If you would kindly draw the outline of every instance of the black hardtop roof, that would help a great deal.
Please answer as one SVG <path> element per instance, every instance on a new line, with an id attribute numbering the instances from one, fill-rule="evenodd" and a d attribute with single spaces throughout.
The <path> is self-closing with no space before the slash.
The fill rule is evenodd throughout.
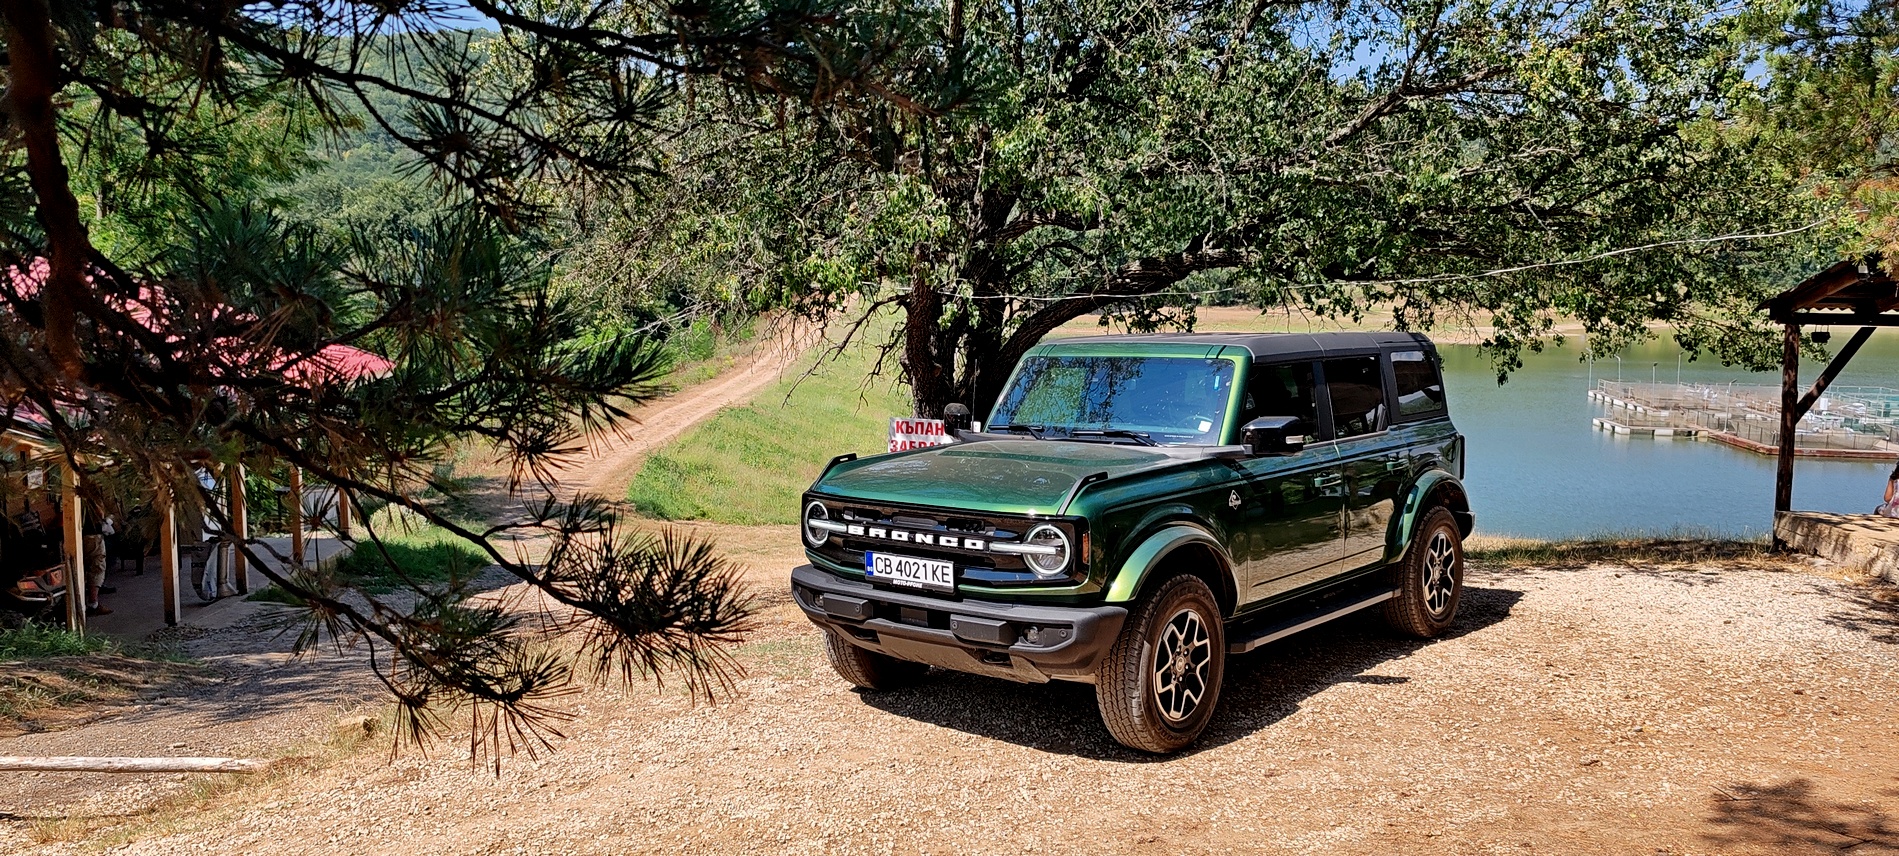
<path id="1" fill-rule="evenodd" d="M 1248 350 L 1255 359 L 1269 358 L 1321 357 L 1336 354 L 1365 353 L 1387 350 L 1411 349 L 1436 350 L 1429 339 L 1420 333 L 1398 332 L 1253 333 L 1206 332 L 1197 333 L 1115 334 L 1044 340 L 1043 345 L 1060 346 L 1074 344 L 1175 344 L 1205 346 L 1232 346 Z"/>

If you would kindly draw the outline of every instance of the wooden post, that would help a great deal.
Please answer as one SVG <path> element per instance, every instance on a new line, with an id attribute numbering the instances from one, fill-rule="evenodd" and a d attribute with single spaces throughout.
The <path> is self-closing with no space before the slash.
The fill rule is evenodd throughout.
<path id="1" fill-rule="evenodd" d="M 1835 355 L 1816 380 L 1814 384 L 1800 399 L 1795 408 L 1796 422 L 1805 416 L 1858 351 L 1870 337 L 1876 328 L 1869 326 L 1858 328 L 1853 336 Z"/>
<path id="2" fill-rule="evenodd" d="M 179 625 L 182 620 L 182 601 L 180 595 L 180 573 L 177 528 L 176 506 L 169 484 L 159 486 L 157 500 L 160 532 L 159 541 L 164 620 L 167 625 Z"/>
<path id="3" fill-rule="evenodd" d="M 348 495 L 343 486 L 336 484 L 333 495 L 336 506 L 336 532 L 340 538 L 346 540 L 350 538 L 351 520 L 351 508 Z"/>
<path id="4" fill-rule="evenodd" d="M 249 593 L 248 568 L 245 555 L 241 547 L 248 539 L 248 529 L 245 469 L 241 464 L 232 464 L 227 470 L 229 485 L 228 491 L 232 549 L 231 580 L 238 594 Z"/>
<path id="5" fill-rule="evenodd" d="M 291 555 L 293 564 L 300 567 L 304 564 L 305 558 L 304 530 L 305 522 L 302 501 L 302 480 L 300 468 L 293 465 L 289 469 L 288 493 L 287 498 L 290 509 L 290 523 Z"/>
<path id="6" fill-rule="evenodd" d="M 63 526 L 67 568 L 67 617 L 70 630 L 84 634 L 86 621 L 87 587 L 82 523 L 83 511 L 77 491 L 77 473 L 70 465 L 62 464 L 62 486 Z"/>
<path id="7" fill-rule="evenodd" d="M 1784 327 L 1782 381 L 1782 399 L 1775 495 L 1775 515 L 1791 510 L 1796 425 L 1799 419 L 1798 399 L 1799 325 L 1788 322 Z M 1784 549 L 1784 545 L 1776 539 L 1776 549 Z"/>

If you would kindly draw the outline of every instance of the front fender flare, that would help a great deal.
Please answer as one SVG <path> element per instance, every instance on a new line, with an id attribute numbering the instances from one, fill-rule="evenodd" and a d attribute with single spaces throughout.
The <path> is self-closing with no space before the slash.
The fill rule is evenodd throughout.
<path id="1" fill-rule="evenodd" d="M 1112 580 L 1105 598 L 1107 603 L 1128 603 L 1138 598 L 1150 573 L 1163 562 L 1168 555 L 1185 546 L 1195 544 L 1206 546 L 1220 558 L 1221 567 L 1217 570 L 1224 578 L 1228 593 L 1237 593 L 1238 585 L 1233 576 L 1232 562 L 1225 547 L 1207 530 L 1197 525 L 1176 522 L 1165 526 L 1147 536 L 1122 564 Z"/>

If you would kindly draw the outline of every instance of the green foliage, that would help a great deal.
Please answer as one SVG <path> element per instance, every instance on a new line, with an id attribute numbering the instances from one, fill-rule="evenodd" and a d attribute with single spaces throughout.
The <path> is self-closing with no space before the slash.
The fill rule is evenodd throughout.
<path id="1" fill-rule="evenodd" d="M 1828 203 L 1797 195 L 1793 175 L 1760 157 L 1754 137 L 1724 133 L 1750 92 L 1740 18 L 1711 0 L 1590 3 L 1411 2 L 1383 4 L 1051 0 L 935 6 L 903 60 L 945 82 L 919 97 L 928 110 L 896 111 L 875 100 L 843 101 L 809 117 L 785 116 L 778 105 L 734 108 L 741 126 L 788 126 L 784 132 L 683 140 L 667 192 L 627 203 L 630 214 L 595 233 L 671 236 L 608 242 L 659 264 L 701 235 L 738 235 L 730 258 L 770 273 L 776 297 L 816 313 L 900 304 L 909 317 L 892 348 L 924 414 L 957 399 L 984 411 L 1016 359 L 1055 325 L 1100 310 L 1133 329 L 1192 324 L 1192 308 L 1213 297 L 1350 318 L 1384 305 L 1409 329 L 1475 322 L 1497 330 L 1488 342 L 1504 370 L 1564 316 L 1583 320 L 1593 346 L 1611 349 L 1667 321 L 1683 344 L 1751 364 L 1766 358 L 1755 302 L 1828 255 L 1829 237 L 1809 225 L 1835 213 Z M 1776 240 L 1730 237 L 1788 231 Z"/>
<path id="2" fill-rule="evenodd" d="M 436 589 L 460 586 L 493 564 L 489 557 L 462 538 L 399 507 L 386 507 L 371 515 L 367 528 L 375 537 L 363 537 L 351 551 L 336 561 L 328 570 L 337 585 L 345 585 L 374 595 L 415 587 Z M 248 600 L 300 606 L 306 603 L 288 590 L 272 584 L 249 596 Z"/>
<path id="3" fill-rule="evenodd" d="M 798 498 L 830 458 L 846 452 L 873 453 L 884 450 L 890 417 L 910 414 L 907 396 L 892 384 L 869 376 L 875 364 L 875 350 L 860 345 L 833 362 L 817 363 L 815 357 L 746 406 L 728 408 L 646 459 L 628 491 L 628 498 L 640 514 L 668 520 L 699 520 L 746 525 L 796 522 Z"/>
<path id="4" fill-rule="evenodd" d="M 108 109 L 99 84 L 68 86 L 72 107 L 61 116 L 61 124 L 84 145 L 73 146 L 73 187 L 96 245 L 125 267 L 145 267 L 181 240 L 185 220 L 226 200 L 270 199 L 271 186 L 297 175 L 312 164 L 307 152 L 317 130 L 301 104 L 281 87 L 263 87 L 241 93 L 227 101 L 195 104 L 188 74 L 167 58 L 141 51 L 131 39 L 108 37 L 95 41 L 94 66 L 118 93 L 113 102 L 123 105 L 126 88 L 170 115 L 164 135 L 152 134 L 124 110 Z"/>
<path id="5" fill-rule="evenodd" d="M 457 590 L 495 562 L 468 541 L 400 505 L 390 505 L 369 515 L 366 529 L 358 532 L 355 547 L 311 579 L 322 576 L 327 586 L 347 586 L 374 595 L 401 590 Z M 303 600 L 282 586 L 265 586 L 247 598 L 275 604 L 307 605 Z"/>
<path id="6" fill-rule="evenodd" d="M 1745 34 L 1758 49 L 1767 73 L 1758 81 L 1758 96 L 1748 101 L 1737 133 L 1758 134 L 1765 142 L 1762 153 L 1795 179 L 1803 192 L 1834 204 L 1840 212 L 1838 246 L 1843 255 L 1882 250 L 1888 258 L 1899 257 L 1899 15 L 1890 4 L 1804 0 L 1764 0 L 1747 8 Z"/>
<path id="7" fill-rule="evenodd" d="M 296 466 L 366 502 L 404 507 L 473 546 L 515 536 L 546 545 L 534 562 L 486 549 L 499 566 L 576 617 L 547 627 L 455 586 L 407 578 L 463 561 L 427 542 L 404 554 L 358 551 L 358 562 L 380 557 L 390 573 L 261 570 L 302 605 L 297 645 L 364 643 L 414 737 L 432 729 L 445 711 L 472 711 L 473 751 L 532 748 L 575 678 L 573 646 L 547 645 L 548 635 L 575 634 L 594 668 L 625 676 L 675 674 L 701 695 L 732 685 L 729 645 L 746 627 L 750 604 L 731 569 L 703 544 L 625 535 L 601 501 L 542 502 L 529 517 L 485 532 L 462 527 L 425 496 L 444 462 L 475 441 L 511 465 L 510 487 L 549 495 L 555 467 L 626 418 L 625 407 L 657 395 L 671 360 L 647 325 L 597 324 L 599 301 L 557 285 L 545 232 L 572 194 L 620 198 L 657 171 L 674 125 L 667 110 L 686 83 L 813 104 L 831 98 L 889 97 L 909 83 L 880 75 L 889 39 L 912 33 L 828 0 L 735 0 L 680 8 L 667 3 L 473 3 L 506 31 L 491 37 L 451 29 L 475 17 L 461 4 L 331 0 L 118 0 L 8 6 L 0 197 L 0 319 L 0 405 L 34 411 L 90 498 L 114 481 L 154 485 L 230 527 L 194 474 L 201 468 Z M 333 143 L 331 166 L 306 186 L 307 208 L 289 215 L 282 194 L 315 142 Z M 400 596 L 378 591 L 400 579 Z"/>
<path id="8" fill-rule="evenodd" d="M 22 660 L 52 657 L 73 656 L 118 650 L 117 646 L 107 637 L 95 635 L 89 636 L 60 627 L 32 622 L 27 622 L 16 628 L 0 629 L 0 660 Z"/>
<path id="9" fill-rule="evenodd" d="M 466 581 L 493 564 L 489 557 L 462 538 L 398 507 L 389 507 L 372 516 L 368 528 L 377 535 L 374 540 L 364 538 L 352 551 L 337 561 L 334 572 L 350 585 L 372 593 L 380 593 L 416 585 L 429 586 L 452 585 Z"/>
<path id="10" fill-rule="evenodd" d="M 418 132 L 411 114 L 423 105 L 385 87 L 366 90 L 363 104 L 312 146 L 310 167 L 277 189 L 294 217 L 334 237 L 345 238 L 359 230 L 417 229 L 425 227 L 431 218 L 450 203 L 443 186 L 432 180 L 425 166 L 401 140 Z M 438 82 L 424 71 L 430 67 L 435 43 L 381 35 L 348 38 L 351 46 L 359 46 L 363 73 L 433 93 L 442 92 Z M 494 36 L 491 32 L 450 30 L 443 33 L 450 43 L 478 51 L 479 43 Z"/>

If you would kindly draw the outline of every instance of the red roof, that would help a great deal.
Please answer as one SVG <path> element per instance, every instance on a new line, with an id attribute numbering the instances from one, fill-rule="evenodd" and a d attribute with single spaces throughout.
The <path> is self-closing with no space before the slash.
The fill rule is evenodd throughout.
<path id="1" fill-rule="evenodd" d="M 393 369 L 395 363 L 379 355 L 350 345 L 329 344 L 307 358 L 292 362 L 293 357 L 285 354 L 277 364 L 288 378 L 318 382 L 361 379 L 381 375 Z M 108 303 L 151 331 L 163 334 L 167 332 L 154 307 L 164 306 L 158 288 L 150 283 L 141 285 L 136 299 L 117 296 L 108 298 Z M 37 293 L 50 273 L 50 264 L 44 257 L 32 259 L 24 268 L 17 266 L 9 267 L 6 272 L 17 292 L 24 297 L 32 297 Z M 221 312 L 233 320 L 243 320 L 246 316 L 230 306 L 213 309 L 214 316 Z M 235 353 L 240 341 L 226 337 L 217 343 Z"/>

